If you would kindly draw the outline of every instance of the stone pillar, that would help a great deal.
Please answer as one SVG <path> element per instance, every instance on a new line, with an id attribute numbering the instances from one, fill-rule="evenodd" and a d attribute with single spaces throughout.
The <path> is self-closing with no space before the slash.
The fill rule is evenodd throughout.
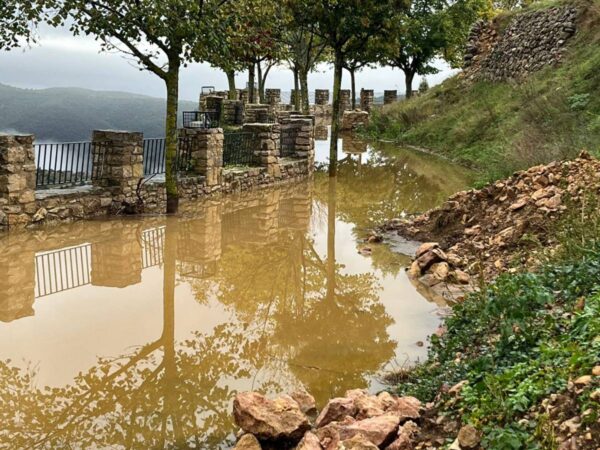
<path id="1" fill-rule="evenodd" d="M 374 103 L 374 92 L 373 90 L 369 90 L 361 89 L 360 98 L 360 104 L 361 110 L 368 112 L 370 112 Z"/>
<path id="2" fill-rule="evenodd" d="M 351 90 L 341 90 L 340 93 L 340 111 L 342 115 L 344 111 L 351 110 L 352 108 L 351 95 Z"/>
<path id="3" fill-rule="evenodd" d="M 180 129 L 179 133 L 180 138 L 188 139 L 191 153 L 191 160 L 194 165 L 194 173 L 205 177 L 207 186 L 213 186 L 220 185 L 222 181 L 223 155 L 224 134 L 222 128 L 214 128 L 210 129 Z"/>
<path id="4" fill-rule="evenodd" d="M 385 90 L 384 93 L 384 105 L 392 104 L 393 103 L 397 102 L 398 97 L 397 90 Z"/>
<path id="5" fill-rule="evenodd" d="M 34 148 L 34 135 L 8 135 L 0 134 L 0 229 L 18 225 L 24 225 L 30 222 L 30 215 L 35 213 L 36 207 L 35 202 L 36 170 Z"/>
<path id="6" fill-rule="evenodd" d="M 94 144 L 92 148 L 94 165 L 93 169 L 94 177 L 93 183 L 100 186 L 110 188 L 113 195 L 113 202 L 131 204 L 135 204 L 137 200 L 136 191 L 139 180 L 144 177 L 143 158 L 143 133 L 135 132 L 108 130 L 94 130 L 92 138 Z"/>
<path id="7" fill-rule="evenodd" d="M 91 284 L 96 286 L 122 288 L 141 283 L 142 277 L 142 238 L 137 224 L 125 224 L 119 229 L 113 229 L 110 239 L 92 244 L 91 255 L 92 266 L 91 271 Z"/>
<path id="8" fill-rule="evenodd" d="M 278 178 L 282 177 L 278 159 L 280 152 L 281 125 L 277 124 L 266 124 L 254 123 L 252 124 L 244 124 L 243 131 L 254 135 L 253 141 L 254 155 L 254 165 L 262 167 L 266 167 L 269 175 Z"/>
<path id="9" fill-rule="evenodd" d="M 244 89 L 240 91 L 239 96 L 240 101 L 244 104 L 247 104 L 249 100 L 249 93 L 247 89 Z"/>
<path id="10" fill-rule="evenodd" d="M 315 91 L 315 104 L 318 105 L 327 105 L 329 104 L 330 96 L 330 91 L 326 89 L 318 89 L 316 90 Z"/>
<path id="11" fill-rule="evenodd" d="M 265 96 L 266 102 L 270 105 L 275 106 L 280 104 L 281 102 L 281 89 L 266 89 L 265 92 Z"/>
<path id="12" fill-rule="evenodd" d="M 247 104 L 244 109 L 244 123 L 269 123 L 274 120 L 274 116 L 273 109 L 270 105 L 258 104 Z"/>
<path id="13" fill-rule="evenodd" d="M 221 120 L 221 125 L 242 125 L 244 116 L 244 103 L 240 100 L 229 100 L 225 99 L 222 103 Z"/>
<path id="14" fill-rule="evenodd" d="M 294 126 L 296 131 L 295 136 L 294 150 L 298 158 L 308 159 L 312 163 L 314 160 L 314 119 L 310 118 L 292 118 L 290 121 L 290 125 Z"/>

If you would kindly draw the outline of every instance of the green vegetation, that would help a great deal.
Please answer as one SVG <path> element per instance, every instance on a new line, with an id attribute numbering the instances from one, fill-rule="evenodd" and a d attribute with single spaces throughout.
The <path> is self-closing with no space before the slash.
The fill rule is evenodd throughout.
<path id="1" fill-rule="evenodd" d="M 600 3 L 595 0 L 587 4 L 576 34 L 566 52 L 561 67 L 542 70 L 521 84 L 502 82 L 477 82 L 472 84 L 456 76 L 416 98 L 387 107 L 375 114 L 367 132 L 370 136 L 427 148 L 462 163 L 482 170 L 484 181 L 504 177 L 516 170 L 557 159 L 572 157 L 584 148 L 597 154 L 600 149 L 600 98 L 596 94 L 600 89 Z"/>
<path id="2" fill-rule="evenodd" d="M 556 424 L 539 405 L 552 394 L 566 392 L 570 381 L 591 373 L 592 368 L 600 362 L 600 217 L 597 198 L 581 211 L 576 211 L 560 224 L 558 232 L 561 243 L 559 250 L 537 271 L 503 275 L 453 309 L 453 316 L 446 320 L 447 331 L 440 337 L 432 336 L 429 361 L 407 373 L 398 390 L 405 394 L 412 394 L 426 401 L 433 400 L 442 384 L 451 386 L 464 380 L 468 382 L 457 399 L 446 393 L 439 412 L 483 429 L 483 448 L 514 449 L 556 448 L 555 435 L 558 430 Z M 598 402 L 590 399 L 590 394 L 600 386 L 600 380 L 596 377 L 575 396 L 573 405 L 563 402 L 567 415 L 563 420 L 580 414 L 584 423 L 593 424 L 600 418 Z"/>

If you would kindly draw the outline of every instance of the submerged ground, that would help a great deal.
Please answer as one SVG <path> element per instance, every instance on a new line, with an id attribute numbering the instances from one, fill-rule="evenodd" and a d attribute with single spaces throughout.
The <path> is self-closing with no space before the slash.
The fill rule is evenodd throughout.
<path id="1" fill-rule="evenodd" d="M 381 371 L 394 369 L 426 355 L 421 342 L 439 326 L 438 305 L 427 302 L 413 288 L 402 269 L 411 259 L 393 253 L 386 247 L 361 243 L 368 230 L 387 219 L 428 209 L 470 183 L 470 173 L 441 159 L 388 145 L 369 147 L 361 141 L 344 140 L 337 183 L 320 173 L 306 183 L 191 205 L 178 218 L 150 217 L 92 221 L 0 237 L 0 263 L 8 272 L 0 281 L 0 414 L 4 426 L 0 434 L 0 448 L 116 447 L 153 448 L 177 443 L 199 448 L 226 446 L 234 430 L 229 407 L 236 391 L 251 390 L 279 393 L 304 386 L 320 403 L 351 388 L 366 387 L 378 390 Z M 329 144 L 322 140 L 317 147 L 317 159 L 323 160 Z"/>

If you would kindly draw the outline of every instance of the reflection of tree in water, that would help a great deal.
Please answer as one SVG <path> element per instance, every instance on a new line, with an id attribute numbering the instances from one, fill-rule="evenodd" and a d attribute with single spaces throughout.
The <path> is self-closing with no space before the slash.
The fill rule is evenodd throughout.
<path id="1" fill-rule="evenodd" d="M 34 375 L 0 361 L 0 447 L 7 445 L 11 448 L 220 448 L 231 436 L 230 400 L 235 396 L 235 380 L 253 382 L 254 389 L 280 393 L 293 386 L 302 384 L 322 402 L 331 394 L 367 384 L 367 378 L 393 357 L 395 345 L 385 331 L 392 321 L 378 300 L 376 279 L 370 274 L 345 275 L 332 250 L 324 261 L 315 250 L 306 229 L 281 229 L 265 242 L 233 242 L 221 255 L 215 274 L 206 280 L 192 278 L 190 282 L 199 301 L 206 301 L 207 287 L 217 286 L 217 299 L 235 314 L 236 320 L 216 326 L 208 336 L 197 332 L 185 341 L 175 342 L 175 292 L 178 236 L 182 229 L 175 219 L 169 219 L 166 226 L 164 255 L 163 330 L 157 340 L 123 355 L 99 359 L 95 366 L 77 376 L 72 384 L 58 388 L 37 389 Z M 335 221 L 329 222 L 330 242 L 335 234 Z"/>

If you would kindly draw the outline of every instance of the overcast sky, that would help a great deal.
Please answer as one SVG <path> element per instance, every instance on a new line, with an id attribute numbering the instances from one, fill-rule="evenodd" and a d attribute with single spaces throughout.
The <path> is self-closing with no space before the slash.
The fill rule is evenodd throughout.
<path id="1" fill-rule="evenodd" d="M 136 65 L 118 53 L 100 52 L 100 46 L 93 38 L 80 36 L 75 38 L 65 29 L 42 28 L 39 32 L 40 42 L 25 50 L 16 49 L 10 52 L 0 52 L 0 83 L 25 88 L 78 87 L 99 90 L 113 90 L 130 92 L 165 98 L 165 90 L 163 82 L 151 73 L 139 70 Z M 205 64 L 193 64 L 181 71 L 180 98 L 186 100 L 196 100 L 202 86 L 215 86 L 218 90 L 227 88 L 226 77 L 222 72 Z M 380 92 L 386 89 L 397 89 L 400 93 L 404 93 L 404 79 L 401 71 L 388 68 L 364 69 L 357 76 L 357 89 L 366 88 Z M 289 90 L 293 87 L 293 73 L 284 67 L 279 67 L 271 70 L 267 82 L 267 87 Z M 325 65 L 309 76 L 309 89 L 331 89 L 333 80 L 333 72 L 330 66 Z M 433 86 L 453 73 L 444 63 L 439 63 L 440 73 L 426 77 L 428 81 Z M 244 87 L 247 80 L 247 74 L 239 74 L 237 78 L 237 87 Z M 343 88 L 349 88 L 349 76 L 344 72 Z M 414 84 L 418 87 L 419 79 Z"/>

